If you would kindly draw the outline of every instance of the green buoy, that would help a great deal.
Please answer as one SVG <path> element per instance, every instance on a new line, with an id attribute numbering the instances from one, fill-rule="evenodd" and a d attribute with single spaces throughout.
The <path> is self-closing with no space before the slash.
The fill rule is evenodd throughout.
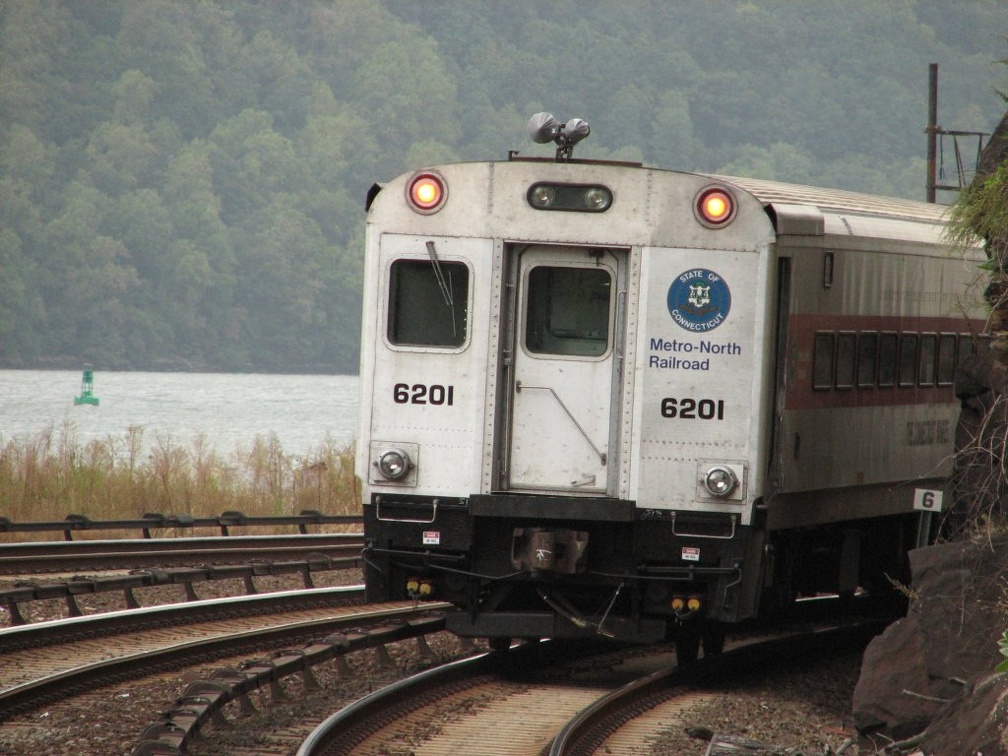
<path id="1" fill-rule="evenodd" d="M 93 371 L 91 365 L 86 364 L 83 369 L 80 396 L 74 398 L 74 405 L 99 405 L 99 398 L 93 395 Z"/>

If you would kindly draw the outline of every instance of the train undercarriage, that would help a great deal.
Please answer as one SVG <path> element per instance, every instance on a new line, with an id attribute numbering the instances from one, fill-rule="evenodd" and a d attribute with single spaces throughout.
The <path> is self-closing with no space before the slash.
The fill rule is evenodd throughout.
<path id="1" fill-rule="evenodd" d="M 720 650 L 724 627 L 769 612 L 779 615 L 800 596 L 831 594 L 852 595 L 859 590 L 888 590 L 903 575 L 906 552 L 915 533 L 912 516 L 890 517 L 774 532 L 756 526 L 743 526 L 729 515 L 639 510 L 628 500 L 510 495 L 476 495 L 465 499 L 377 496 L 365 507 L 365 553 L 368 600 L 436 600 L 452 602 L 458 610 L 448 616 L 448 628 L 459 636 L 488 638 L 498 646 L 516 638 L 603 638 L 644 644 L 675 639 L 681 654 L 695 656 L 702 641 L 706 654 Z"/>

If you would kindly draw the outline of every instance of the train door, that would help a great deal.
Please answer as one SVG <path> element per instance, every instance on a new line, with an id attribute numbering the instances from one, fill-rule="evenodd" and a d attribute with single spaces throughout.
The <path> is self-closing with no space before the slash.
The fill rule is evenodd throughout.
<path id="1" fill-rule="evenodd" d="M 626 251 L 590 248 L 531 246 L 516 250 L 511 260 L 513 291 L 510 337 L 504 340 L 512 355 L 508 387 L 508 434 L 504 488 L 510 490 L 601 495 L 612 494 L 616 484 L 615 465 L 622 346 L 616 337 L 622 330 Z"/>

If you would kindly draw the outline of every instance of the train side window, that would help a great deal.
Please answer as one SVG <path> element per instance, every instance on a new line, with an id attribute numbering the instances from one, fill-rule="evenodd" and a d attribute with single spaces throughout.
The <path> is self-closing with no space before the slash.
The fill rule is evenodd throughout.
<path id="1" fill-rule="evenodd" d="M 610 271 L 600 268 L 588 268 L 536 266 L 528 274 L 525 346 L 531 353 L 595 357 L 603 355 L 607 351 L 609 343 L 610 303 L 612 281 Z"/>
<path id="2" fill-rule="evenodd" d="M 835 334 L 831 332 L 817 332 L 814 337 L 813 352 L 813 389 L 828 389 L 833 387 L 834 373 L 834 350 Z"/>
<path id="3" fill-rule="evenodd" d="M 875 387 L 878 346 L 878 334 L 873 332 L 860 333 L 858 345 L 857 384 L 859 388 L 871 388 Z"/>
<path id="4" fill-rule="evenodd" d="M 971 334 L 959 334 L 958 338 L 957 361 L 956 359 L 957 364 L 963 360 L 961 359 L 976 353 L 975 345 Z"/>
<path id="5" fill-rule="evenodd" d="M 459 347 L 465 343 L 467 333 L 469 292 L 469 269 L 464 263 L 439 260 L 436 266 L 429 260 L 410 260 L 395 260 L 391 265 L 387 338 L 391 344 L 408 346 Z"/>
<path id="6" fill-rule="evenodd" d="M 956 361 L 956 356 L 957 336 L 954 334 L 939 334 L 938 341 L 937 368 L 937 382 L 939 386 L 948 386 L 953 384 Z"/>
<path id="7" fill-rule="evenodd" d="M 990 336 L 986 334 L 982 334 L 976 335 L 964 333 L 958 334 L 958 348 L 956 358 L 957 366 L 966 357 L 986 353 L 990 347 Z"/>
<path id="8" fill-rule="evenodd" d="M 918 384 L 922 386 L 931 386 L 935 384 L 936 373 L 937 341 L 937 334 L 922 334 L 919 339 L 918 362 Z"/>
<path id="9" fill-rule="evenodd" d="M 896 376 L 898 335 L 894 333 L 882 333 L 879 338 L 878 365 L 878 387 L 893 387 L 896 382 Z"/>
<path id="10" fill-rule="evenodd" d="M 899 353 L 899 387 L 910 387 L 916 385 L 917 373 L 917 360 L 918 334 L 905 333 L 900 336 Z"/>
<path id="11" fill-rule="evenodd" d="M 857 346 L 857 340 L 856 333 L 850 332 L 842 332 L 837 335 L 836 362 L 836 379 L 835 384 L 838 389 L 853 389 L 855 379 Z"/>

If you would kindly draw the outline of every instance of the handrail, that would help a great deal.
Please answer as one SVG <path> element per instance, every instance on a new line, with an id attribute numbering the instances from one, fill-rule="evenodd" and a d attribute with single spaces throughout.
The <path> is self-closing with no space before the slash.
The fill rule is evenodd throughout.
<path id="1" fill-rule="evenodd" d="M 523 390 L 535 390 L 548 392 L 556 401 L 591 448 L 599 458 L 602 466 L 606 466 L 607 462 L 607 456 L 606 452 L 598 448 L 585 429 L 583 428 L 574 415 L 554 389 L 547 386 L 534 386 L 522 384 L 521 381 L 517 381 L 515 390 L 520 393 Z"/>

